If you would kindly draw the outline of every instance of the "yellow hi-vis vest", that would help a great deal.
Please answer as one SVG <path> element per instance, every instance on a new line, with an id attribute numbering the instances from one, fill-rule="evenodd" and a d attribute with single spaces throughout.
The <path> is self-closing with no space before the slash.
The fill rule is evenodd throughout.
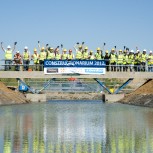
<path id="1" fill-rule="evenodd" d="M 138 55 L 137 54 L 134 58 L 134 64 L 140 64 L 140 56 Z"/>
<path id="2" fill-rule="evenodd" d="M 67 54 L 62 54 L 62 60 L 66 60 L 68 56 Z"/>
<path id="3" fill-rule="evenodd" d="M 48 52 L 47 60 L 48 59 L 54 59 L 55 58 L 55 54 L 50 52 Z"/>
<path id="4" fill-rule="evenodd" d="M 95 58 L 94 54 L 93 56 L 92 54 L 90 57 L 91 60 L 94 60 Z"/>
<path id="5" fill-rule="evenodd" d="M 40 56 L 39 60 L 45 61 L 43 60 L 46 59 L 46 52 L 40 52 Z"/>
<path id="6" fill-rule="evenodd" d="M 85 59 L 88 59 L 88 52 L 84 52 L 82 56 L 84 56 L 81 58 Z"/>
<path id="7" fill-rule="evenodd" d="M 132 54 L 133 55 L 129 55 L 128 60 L 129 65 L 130 64 L 134 64 L 134 55 Z"/>
<path id="8" fill-rule="evenodd" d="M 60 60 L 61 58 L 61 54 L 56 54 L 55 57 L 56 60 Z"/>
<path id="9" fill-rule="evenodd" d="M 81 51 L 77 51 L 76 54 L 76 59 L 82 59 L 82 52 Z"/>
<path id="10" fill-rule="evenodd" d="M 149 55 L 148 58 L 148 65 L 153 65 L 153 55 Z"/>
<path id="11" fill-rule="evenodd" d="M 38 64 L 39 62 L 38 58 L 39 60 L 39 54 L 33 54 L 33 58 L 34 64 Z"/>
<path id="12" fill-rule="evenodd" d="M 23 58 L 24 60 L 28 60 L 29 58 L 29 53 L 28 52 L 24 52 L 23 54 Z"/>
<path id="13" fill-rule="evenodd" d="M 147 54 L 141 54 L 141 62 L 146 62 L 147 56 Z"/>
<path id="14" fill-rule="evenodd" d="M 102 60 L 102 55 L 98 53 L 95 54 L 96 60 Z"/>
<path id="15" fill-rule="evenodd" d="M 6 50 L 5 53 L 5 59 L 8 60 L 12 60 L 13 57 L 12 50 Z"/>
<path id="16" fill-rule="evenodd" d="M 123 54 L 119 54 L 118 57 L 117 63 L 119 64 L 123 64 L 123 58 L 124 58 Z"/>
<path id="17" fill-rule="evenodd" d="M 74 55 L 72 54 L 68 54 L 68 59 L 72 60 L 73 58 L 74 60 Z"/>
<path id="18" fill-rule="evenodd" d="M 123 63 L 124 65 L 128 64 L 128 55 L 124 55 L 123 58 Z"/>
<path id="19" fill-rule="evenodd" d="M 110 63 L 112 63 L 116 62 L 116 55 L 115 54 L 111 54 L 110 59 Z"/>

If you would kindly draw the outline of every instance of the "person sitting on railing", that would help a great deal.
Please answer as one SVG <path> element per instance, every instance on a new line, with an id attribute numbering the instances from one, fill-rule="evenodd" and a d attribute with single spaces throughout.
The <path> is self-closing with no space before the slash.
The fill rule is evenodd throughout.
<path id="1" fill-rule="evenodd" d="M 114 47 L 111 51 L 110 55 L 110 59 L 111 71 L 116 71 L 116 63 L 117 57 L 115 53 L 115 51 Z"/>
<path id="2" fill-rule="evenodd" d="M 24 71 L 28 71 L 30 62 L 30 54 L 28 50 L 28 48 L 29 47 L 25 46 L 23 54 L 23 69 Z"/>
<path id="3" fill-rule="evenodd" d="M 146 71 L 145 70 L 147 59 L 148 58 L 146 53 L 146 49 L 144 49 L 142 54 L 141 55 L 141 61 L 142 71 Z"/>
<path id="4" fill-rule="evenodd" d="M 20 71 L 20 66 L 22 63 L 22 59 L 21 55 L 19 51 L 16 51 L 16 54 L 14 56 L 14 61 L 15 67 L 15 71 Z"/>
<path id="5" fill-rule="evenodd" d="M 148 70 L 149 72 L 153 72 L 153 56 L 152 51 L 150 51 L 148 57 L 147 62 L 148 60 Z"/>
<path id="6" fill-rule="evenodd" d="M 38 71 L 39 69 L 38 65 L 39 63 L 39 53 L 38 55 L 37 50 L 38 49 L 34 48 L 34 53 L 31 57 L 33 61 L 34 65 L 33 70 L 34 70 Z"/>
<path id="7" fill-rule="evenodd" d="M 130 72 L 134 71 L 133 70 L 134 64 L 134 50 L 132 50 L 129 52 L 128 61 Z"/>
<path id="8" fill-rule="evenodd" d="M 104 59 L 106 63 L 106 70 L 109 71 L 109 60 L 110 58 L 108 49 L 107 51 L 106 49 Z"/>
<path id="9" fill-rule="evenodd" d="M 123 67 L 123 59 L 124 55 L 122 54 L 122 50 L 120 48 L 119 53 L 117 57 L 117 64 L 118 66 L 117 71 L 122 71 Z"/>
<path id="10" fill-rule="evenodd" d="M 5 53 L 5 71 L 6 71 L 12 68 L 11 67 L 10 65 L 12 64 L 13 54 L 14 51 L 16 46 L 17 42 L 14 43 L 14 47 L 12 50 L 10 45 L 7 46 L 7 49 L 4 49 L 2 44 L 4 43 L 2 41 L 1 43 L 1 47 L 2 49 Z"/>
<path id="11" fill-rule="evenodd" d="M 127 50 L 124 50 L 123 63 L 123 71 L 127 71 L 128 69 L 128 55 Z"/>

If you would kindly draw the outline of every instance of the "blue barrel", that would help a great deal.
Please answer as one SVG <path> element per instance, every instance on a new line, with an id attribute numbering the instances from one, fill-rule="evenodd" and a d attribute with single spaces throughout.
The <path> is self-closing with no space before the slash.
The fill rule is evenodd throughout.
<path id="1" fill-rule="evenodd" d="M 19 91 L 23 91 L 24 92 L 28 91 L 28 87 L 22 84 L 20 84 L 19 87 Z"/>

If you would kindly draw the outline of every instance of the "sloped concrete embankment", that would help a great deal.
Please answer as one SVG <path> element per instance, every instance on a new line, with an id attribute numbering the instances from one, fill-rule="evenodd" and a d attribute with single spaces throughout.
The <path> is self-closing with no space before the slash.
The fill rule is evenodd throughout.
<path id="1" fill-rule="evenodd" d="M 118 102 L 126 104 L 138 105 L 139 106 L 153 107 L 153 80 L 151 79 L 149 80 L 144 84 L 132 93 L 127 95 L 122 99 L 119 101 Z"/>
<path id="2" fill-rule="evenodd" d="M 23 94 L 17 91 L 12 91 L 14 90 L 8 89 L 1 81 L 0 83 L 0 105 L 4 105 L 15 104 L 30 103 L 29 102 Z"/>

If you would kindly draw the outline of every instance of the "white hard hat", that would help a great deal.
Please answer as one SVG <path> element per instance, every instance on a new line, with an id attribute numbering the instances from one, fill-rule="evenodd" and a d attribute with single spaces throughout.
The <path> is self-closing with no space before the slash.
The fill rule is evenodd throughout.
<path id="1" fill-rule="evenodd" d="M 137 52 L 140 52 L 140 50 L 137 50 Z"/>
<path id="2" fill-rule="evenodd" d="M 142 50 L 145 52 L 146 52 L 146 49 Z"/>
<path id="3" fill-rule="evenodd" d="M 19 53 L 19 51 L 16 51 L 16 53 Z"/>
<path id="4" fill-rule="evenodd" d="M 152 53 L 152 51 L 149 52 Z"/>
<path id="5" fill-rule="evenodd" d="M 12 47 L 9 45 L 6 47 L 9 49 Z"/>
<path id="6" fill-rule="evenodd" d="M 129 52 L 134 53 L 134 50 L 132 50 Z"/>
<path id="7" fill-rule="evenodd" d="M 23 48 L 27 50 L 29 48 L 26 46 Z"/>

